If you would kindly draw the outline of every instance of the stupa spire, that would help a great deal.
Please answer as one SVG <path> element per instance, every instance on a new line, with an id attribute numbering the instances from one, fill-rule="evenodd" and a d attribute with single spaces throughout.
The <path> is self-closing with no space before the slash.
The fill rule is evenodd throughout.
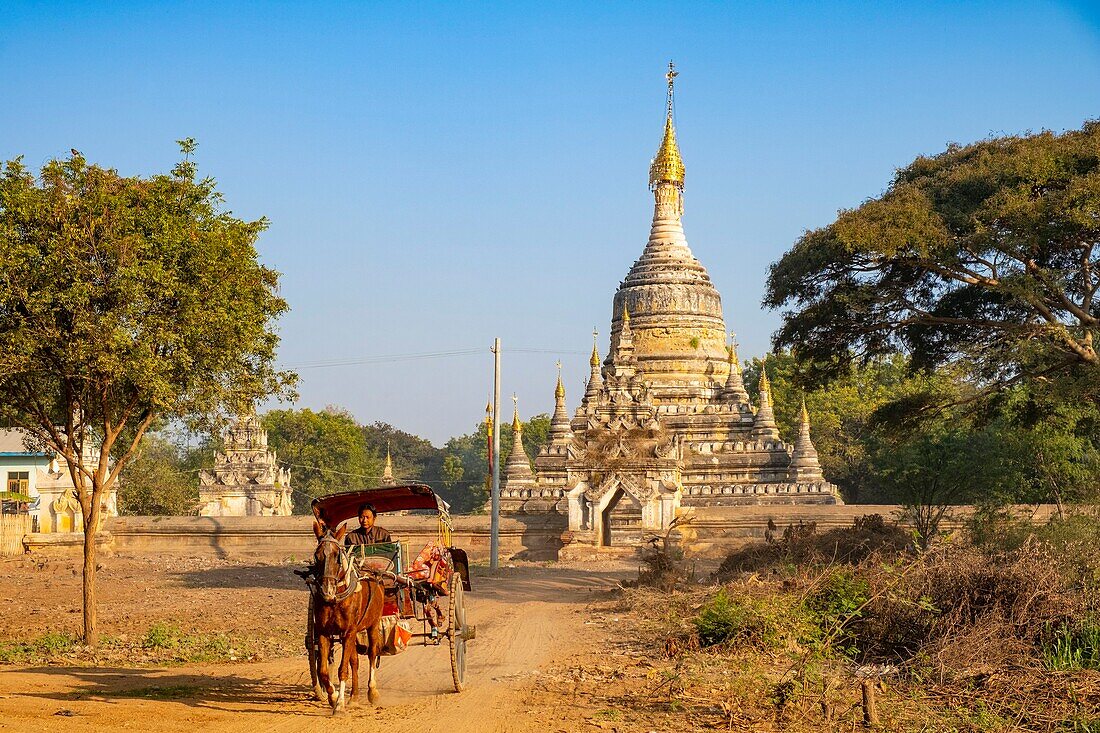
<path id="1" fill-rule="evenodd" d="M 522 437 L 522 425 L 518 413 L 518 399 L 514 393 L 512 397 L 514 404 L 514 413 L 512 425 L 513 433 L 512 449 L 505 467 L 505 485 L 511 488 L 524 484 L 534 482 L 534 475 L 530 465 L 529 458 L 524 448 Z"/>
<path id="2" fill-rule="evenodd" d="M 802 482 L 812 481 L 822 481 L 823 479 L 817 452 L 811 440 L 810 431 L 810 420 L 806 405 L 805 398 L 803 397 L 801 408 L 799 433 L 793 450 L 790 473 L 792 479 Z"/>
<path id="3" fill-rule="evenodd" d="M 660 250 L 664 255 L 682 259 L 691 257 L 681 222 L 683 211 L 683 192 L 685 176 L 685 167 L 678 145 L 674 120 L 674 79 L 679 75 L 671 61 L 666 76 L 668 82 L 668 91 L 666 117 L 662 141 L 650 167 L 649 186 L 655 196 L 655 207 L 649 242 L 646 250 Z"/>
<path id="4" fill-rule="evenodd" d="M 561 362 L 557 361 L 558 372 L 555 390 L 555 408 L 551 420 L 549 432 L 550 444 L 556 444 L 566 443 L 572 438 L 570 420 L 566 410 L 565 391 L 561 376 Z"/>
<path id="5" fill-rule="evenodd" d="M 393 473 L 393 466 L 389 442 L 388 441 L 383 474 L 380 482 L 384 485 L 392 485 L 397 483 Z"/>
<path id="6" fill-rule="evenodd" d="M 737 351 L 736 335 L 731 333 L 731 342 L 728 348 L 728 362 L 729 372 L 721 396 L 727 401 L 747 404 L 749 400 L 743 381 Z"/>
<path id="7" fill-rule="evenodd" d="M 752 433 L 753 438 L 759 440 L 779 440 L 779 433 L 772 407 L 770 384 L 766 372 L 766 359 L 761 362 L 761 372 L 759 382 L 759 407 L 755 416 Z"/>
<path id="8" fill-rule="evenodd" d="M 583 404 L 587 405 L 594 402 L 598 397 L 599 392 L 602 388 L 603 384 L 600 368 L 600 360 L 597 342 L 598 334 L 597 330 L 593 328 L 593 348 L 590 360 L 590 375 L 583 400 Z"/>

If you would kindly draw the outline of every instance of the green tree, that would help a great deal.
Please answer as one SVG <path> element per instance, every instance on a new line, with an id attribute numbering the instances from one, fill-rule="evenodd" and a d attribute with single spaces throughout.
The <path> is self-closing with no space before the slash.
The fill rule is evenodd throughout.
<path id="1" fill-rule="evenodd" d="M 452 488 L 462 480 L 464 475 L 464 467 L 460 457 L 453 454 L 447 454 L 444 459 L 442 470 L 442 485 L 447 488 Z"/>
<path id="2" fill-rule="evenodd" d="M 147 433 L 140 442 L 128 466 L 118 481 L 118 509 L 120 514 L 153 516 L 194 514 L 198 501 L 198 482 L 197 471 L 189 466 L 189 462 L 175 443 L 159 434 Z"/>
<path id="3" fill-rule="evenodd" d="M 905 351 L 918 369 L 959 363 L 988 394 L 1005 385 L 1039 376 L 1085 378 L 1090 400 L 1100 394 L 1100 361 L 1095 340 L 1100 333 L 1100 306 L 1096 297 L 1100 281 L 1100 122 L 1090 122 L 1077 131 L 989 139 L 966 147 L 953 145 L 940 155 L 919 158 L 897 173 L 885 194 L 852 210 L 842 211 L 834 223 L 808 233 L 770 269 L 765 305 L 788 309 L 774 344 L 797 349 L 802 376 L 817 380 L 842 375 L 853 359 Z"/>
<path id="4" fill-rule="evenodd" d="M 334 492 L 375 487 L 379 485 L 383 469 L 380 457 L 369 453 L 361 433 L 361 428 L 350 413 L 340 408 L 330 406 L 321 412 L 305 409 L 272 410 L 262 416 L 261 421 L 268 432 L 269 444 L 277 453 L 279 462 L 290 467 L 295 511 L 307 514 L 312 498 Z"/>
<path id="5" fill-rule="evenodd" d="M 45 163 L 37 177 L 18 159 L 7 162 L 0 173 L 0 421 L 26 429 L 41 447 L 66 459 L 81 508 L 84 526 L 83 591 L 83 636 L 86 644 L 97 644 L 96 543 L 105 497 L 130 463 L 143 436 L 158 420 L 177 419 L 191 426 L 214 424 L 264 396 L 289 393 L 294 375 L 274 370 L 276 318 L 288 308 L 277 292 L 278 273 L 259 264 L 255 243 L 267 221 L 241 221 L 223 209 L 223 200 L 211 178 L 198 179 L 190 158 L 195 143 L 181 140 L 184 158 L 169 174 L 133 178 L 89 163 L 79 154 Z"/>
<path id="6" fill-rule="evenodd" d="M 371 425 L 362 426 L 361 430 L 368 452 L 372 455 L 384 456 L 387 449 L 391 452 L 395 477 L 399 480 L 418 481 L 437 488 L 442 482 L 443 451 L 432 445 L 430 441 L 403 431 L 383 422 L 376 422 Z"/>
<path id="7" fill-rule="evenodd" d="M 486 423 L 480 423 L 476 432 L 450 439 L 443 450 L 446 455 L 455 457 L 462 465 L 461 478 L 456 479 L 444 494 L 456 513 L 476 511 L 482 507 L 489 498 L 490 468 L 488 462 L 488 433 Z M 523 423 L 523 444 L 528 457 L 533 460 L 540 448 L 548 442 L 550 415 L 540 414 Z M 502 470 L 511 452 L 514 438 L 511 422 L 501 425 L 500 442 L 500 465 Z"/>
<path id="8" fill-rule="evenodd" d="M 874 452 L 882 499 L 899 503 L 905 508 L 924 546 L 934 537 L 947 510 L 953 505 L 991 502 L 1017 491 L 1023 467 L 1023 457 L 995 426 L 975 430 L 969 425 L 945 423 L 922 426 L 919 431 L 900 437 L 890 431 L 882 431 L 879 436 L 881 444 Z"/>
<path id="9" fill-rule="evenodd" d="M 780 351 L 767 357 L 767 369 L 771 386 L 773 407 L 782 437 L 792 444 L 798 434 L 801 402 L 804 397 L 811 422 L 811 436 L 818 453 L 825 477 L 838 485 L 848 501 L 859 502 L 874 494 L 878 479 L 872 464 L 874 459 L 872 432 L 884 418 L 882 410 L 914 396 L 956 388 L 946 374 L 932 375 L 912 374 L 906 359 L 899 354 L 872 359 L 865 364 L 851 363 L 845 372 L 823 386 L 803 390 L 796 382 L 799 361 L 788 351 Z M 758 385 L 762 360 L 754 359 L 745 363 L 743 375 L 751 399 L 758 400 Z"/>

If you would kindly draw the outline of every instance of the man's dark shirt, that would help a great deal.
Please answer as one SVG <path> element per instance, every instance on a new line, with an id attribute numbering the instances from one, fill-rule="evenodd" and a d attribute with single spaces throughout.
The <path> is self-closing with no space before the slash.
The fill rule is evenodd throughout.
<path id="1" fill-rule="evenodd" d="M 386 543 L 393 542 L 390 533 L 386 530 L 375 525 L 368 531 L 361 527 L 347 533 L 345 540 L 345 545 Z"/>

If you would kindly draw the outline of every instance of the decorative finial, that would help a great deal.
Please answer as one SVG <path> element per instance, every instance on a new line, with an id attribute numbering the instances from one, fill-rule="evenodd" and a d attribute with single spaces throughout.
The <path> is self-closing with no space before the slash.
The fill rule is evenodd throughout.
<path id="1" fill-rule="evenodd" d="M 630 315 L 628 307 L 627 307 L 624 302 L 622 319 L 624 325 L 628 325 L 630 321 Z"/>
<path id="2" fill-rule="evenodd" d="M 770 386 L 766 371 L 766 355 L 761 364 L 761 370 L 759 382 L 759 390 L 762 392 L 770 392 Z"/>
<path id="3" fill-rule="evenodd" d="M 801 421 L 803 425 L 809 426 L 810 421 L 807 409 L 805 396 L 803 394 L 801 405 Z"/>
<path id="4" fill-rule="evenodd" d="M 673 116 L 674 94 L 674 79 L 679 74 L 675 69 L 674 63 L 670 60 L 669 65 L 669 69 L 666 74 L 666 78 L 668 83 L 667 102 L 667 116 L 670 120 Z"/>
<path id="5" fill-rule="evenodd" d="M 559 359 L 556 364 L 557 368 L 557 381 L 555 389 L 555 398 L 559 400 L 565 398 L 565 391 L 562 379 L 561 372 L 562 364 Z"/>
<path id="6" fill-rule="evenodd" d="M 657 153 L 651 164 L 649 181 L 651 189 L 655 189 L 661 182 L 670 183 L 681 189 L 683 188 L 685 173 L 685 167 L 677 143 L 673 118 L 674 88 L 674 80 L 677 75 L 674 64 L 670 61 L 669 70 L 666 75 L 668 83 L 667 110 L 664 137 Z"/>
<path id="7" fill-rule="evenodd" d="M 518 433 L 522 432 L 522 426 L 518 414 L 518 396 L 513 392 L 512 399 L 514 404 L 513 429 L 514 432 Z"/>
<path id="8" fill-rule="evenodd" d="M 600 362 L 598 348 L 598 331 L 594 328 L 592 333 L 593 337 L 593 348 L 590 360 L 590 366 L 594 368 L 598 367 Z"/>

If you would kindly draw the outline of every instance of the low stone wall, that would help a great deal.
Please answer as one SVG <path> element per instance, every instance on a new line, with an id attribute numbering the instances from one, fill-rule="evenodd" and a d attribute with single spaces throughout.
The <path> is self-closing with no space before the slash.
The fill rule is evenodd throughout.
<path id="1" fill-rule="evenodd" d="M 788 525 L 801 523 L 815 523 L 819 532 L 841 527 L 850 527 L 858 517 L 877 514 L 889 520 L 900 520 L 902 507 L 898 505 L 855 504 L 851 505 L 792 505 L 697 507 L 690 510 L 694 519 L 680 530 L 680 544 L 688 555 L 703 558 L 722 558 L 731 551 L 750 542 L 763 540 L 770 520 L 780 534 Z M 949 531 L 961 528 L 974 510 L 971 506 L 960 506 L 950 509 L 940 526 L 941 531 Z M 1056 507 L 1052 505 L 1016 507 L 1017 515 L 1030 517 L 1035 521 L 1046 521 L 1055 513 Z"/>
<path id="2" fill-rule="evenodd" d="M 99 536 L 99 544 L 107 551 L 128 554 L 207 555 L 274 560 L 306 558 L 315 547 L 311 516 L 259 517 L 128 517 L 109 518 Z M 789 524 L 815 523 L 819 531 L 849 526 L 859 517 L 876 513 L 892 520 L 901 515 L 899 505 L 761 505 L 757 506 L 692 507 L 693 520 L 679 531 L 679 542 L 689 556 L 717 560 L 744 544 L 763 539 L 770 520 L 780 532 Z M 556 514 L 503 516 L 500 525 L 501 559 L 534 560 L 555 560 L 568 534 L 566 517 Z M 488 560 L 491 524 L 487 515 L 454 516 L 453 544 L 466 550 L 474 562 Z M 435 539 L 438 521 L 432 516 L 388 515 L 380 523 L 395 536 L 408 541 L 414 550 Z M 25 535 L 24 543 L 29 551 L 47 550 L 80 552 L 82 540 L 81 533 Z M 973 508 L 957 507 L 945 519 L 942 529 L 960 528 Z M 1042 522 L 1049 518 L 1056 509 L 1052 506 L 1020 507 L 1018 513 Z M 622 554 L 628 548 L 590 549 L 584 557 L 601 553 Z M 567 552 L 574 560 L 582 556 Z"/>
<path id="3" fill-rule="evenodd" d="M 307 558 L 316 546 L 311 516 L 258 517 L 158 517 L 128 516 L 108 519 L 101 531 L 103 549 L 124 554 L 167 554 L 272 559 Z M 561 516 L 534 516 L 519 518 L 502 518 L 500 526 L 501 557 L 507 559 L 556 560 L 566 522 Z M 453 544 L 467 551 L 473 561 L 488 560 L 490 544 L 489 516 L 459 516 L 453 518 Z M 437 538 L 437 519 L 431 516 L 397 515 L 384 517 L 380 523 L 396 537 L 409 542 L 414 551 Z M 28 534 L 23 542 L 30 551 L 50 549 L 72 549 L 79 552 L 82 533 L 71 533 L 71 542 L 60 543 L 57 535 Z"/>

